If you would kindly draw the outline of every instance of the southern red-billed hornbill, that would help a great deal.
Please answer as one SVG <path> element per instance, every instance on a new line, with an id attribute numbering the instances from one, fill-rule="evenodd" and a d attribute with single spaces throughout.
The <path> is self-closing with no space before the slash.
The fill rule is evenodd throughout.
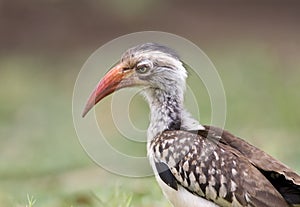
<path id="1" fill-rule="evenodd" d="M 214 127 L 201 125 L 185 110 L 183 102 L 187 75 L 184 65 L 177 54 L 171 49 L 155 43 L 147 43 L 128 49 L 124 54 L 119 63 L 110 70 L 100 82 L 90 97 L 84 110 L 83 117 L 97 103 L 102 99 L 117 90 L 125 87 L 138 86 L 144 86 L 143 93 L 150 105 L 151 119 L 147 135 L 147 147 L 149 159 L 157 180 L 165 195 L 175 207 L 183 207 L 244 206 L 251 207 L 283 207 L 300 205 L 300 177 L 291 169 L 269 155 L 241 139 L 224 130 Z"/>

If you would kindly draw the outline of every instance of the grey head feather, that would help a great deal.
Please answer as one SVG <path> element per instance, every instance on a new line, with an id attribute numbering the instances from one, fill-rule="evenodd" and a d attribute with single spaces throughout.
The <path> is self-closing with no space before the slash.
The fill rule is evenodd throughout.
<path id="1" fill-rule="evenodd" d="M 134 56 L 134 54 L 148 53 L 151 52 L 159 52 L 167 54 L 172 57 L 178 60 L 180 59 L 178 53 L 174 50 L 166 46 L 157 43 L 149 42 L 151 43 L 146 43 L 138 45 L 129 49 L 123 54 L 122 59 L 125 59 L 131 57 L 129 56 Z"/>

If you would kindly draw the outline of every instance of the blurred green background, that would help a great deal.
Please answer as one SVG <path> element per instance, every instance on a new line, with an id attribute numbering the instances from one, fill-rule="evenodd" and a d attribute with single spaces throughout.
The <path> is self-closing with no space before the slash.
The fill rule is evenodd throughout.
<path id="1" fill-rule="evenodd" d="M 199 46 L 211 59 L 219 72 L 225 88 L 227 100 L 227 116 L 226 129 L 261 148 L 299 172 L 300 142 L 300 92 L 300 5 L 299 1 L 188 1 L 157 1 L 135 0 L 131 1 L 37 0 L 18 1 L 0 0 L 0 7 L 0 172 L 0 206 L 30 206 L 26 195 L 32 196 L 36 201 L 34 206 L 131 206 L 148 207 L 169 206 L 155 182 L 153 177 L 140 179 L 117 176 L 105 171 L 92 162 L 79 144 L 72 122 L 72 91 L 78 73 L 82 65 L 92 52 L 105 43 L 117 37 L 128 33 L 146 30 L 158 30 L 172 33 L 185 37 Z M 207 96 L 203 96 L 201 102 L 201 123 L 210 123 L 210 108 Z M 140 109 L 146 108 L 145 103 L 140 101 Z M 147 114 L 140 117 L 148 118 Z"/>

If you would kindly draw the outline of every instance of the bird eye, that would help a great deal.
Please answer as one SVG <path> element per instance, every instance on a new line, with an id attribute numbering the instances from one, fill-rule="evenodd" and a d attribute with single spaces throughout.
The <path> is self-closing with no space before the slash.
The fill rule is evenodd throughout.
<path id="1" fill-rule="evenodd" d="M 137 71 L 140 73 L 146 73 L 149 69 L 150 68 L 146 65 L 142 65 L 137 67 Z"/>
<path id="2" fill-rule="evenodd" d="M 145 61 L 143 62 L 142 62 L 138 64 L 137 63 L 136 70 L 138 73 L 144 73 L 148 72 L 151 67 L 151 63 L 147 61 L 147 62 Z"/>

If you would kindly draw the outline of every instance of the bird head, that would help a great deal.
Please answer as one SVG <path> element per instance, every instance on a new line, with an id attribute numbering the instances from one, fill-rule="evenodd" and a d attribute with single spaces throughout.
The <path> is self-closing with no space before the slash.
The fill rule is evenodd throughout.
<path id="1" fill-rule="evenodd" d="M 129 49 L 122 55 L 121 59 L 100 81 L 90 96 L 88 100 L 82 115 L 84 117 L 92 107 L 98 103 L 102 99 L 115 91 L 125 87 L 142 86 L 144 87 L 146 93 L 156 90 L 164 91 L 178 96 L 184 93 L 185 87 L 185 82 L 187 75 L 186 71 L 176 52 L 168 47 L 155 43 L 145 43 Z"/>

